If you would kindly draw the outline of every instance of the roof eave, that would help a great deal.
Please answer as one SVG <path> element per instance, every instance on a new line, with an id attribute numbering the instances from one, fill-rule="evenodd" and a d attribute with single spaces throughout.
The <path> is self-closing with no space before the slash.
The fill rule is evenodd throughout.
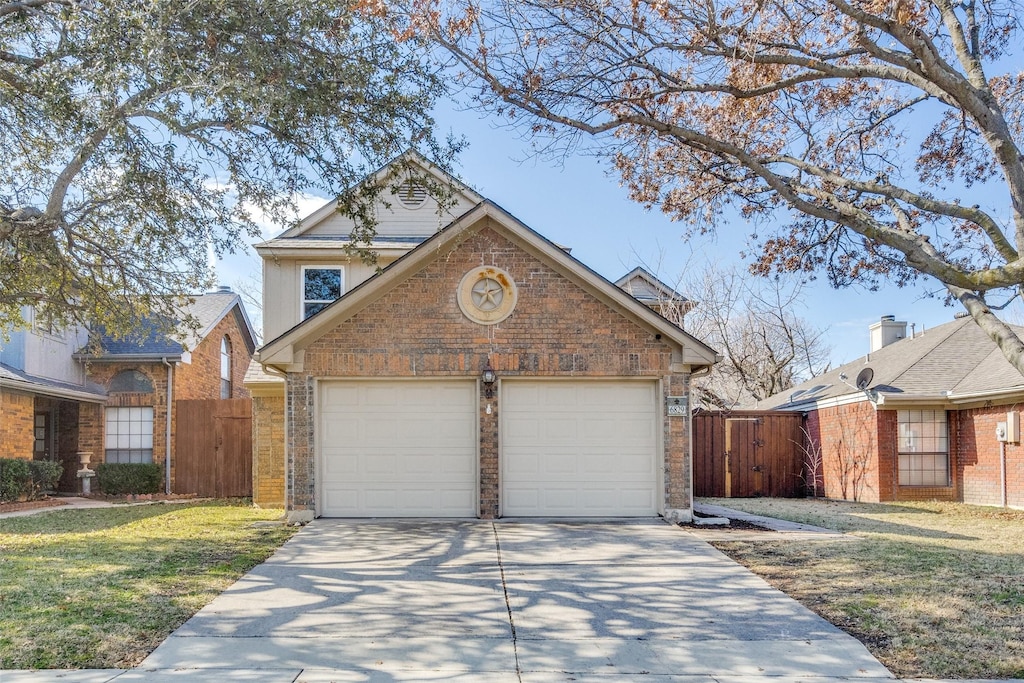
<path id="1" fill-rule="evenodd" d="M 77 391 L 69 388 L 53 387 L 26 380 L 0 378 L 0 386 L 11 389 L 24 391 L 28 393 L 92 403 L 105 403 L 108 396 L 86 391 Z"/>
<path id="2" fill-rule="evenodd" d="M 108 354 L 94 355 L 86 353 L 80 353 L 72 354 L 73 359 L 84 362 L 97 363 L 138 362 L 159 362 L 168 361 L 181 362 L 185 358 L 186 354 L 182 352 L 176 353 L 166 353 L 162 354 L 156 353 L 124 354 Z"/>
<path id="3" fill-rule="evenodd" d="M 262 347 L 259 354 L 260 363 L 274 367 L 301 367 L 301 356 L 306 340 L 317 338 L 337 325 L 339 321 L 361 309 L 396 284 L 417 270 L 429 259 L 457 240 L 462 233 L 488 218 L 504 226 L 514 235 L 563 269 L 603 294 L 605 300 L 629 311 L 636 317 L 681 348 L 678 371 L 693 371 L 713 365 L 721 358 L 716 352 L 599 275 L 558 247 L 544 238 L 493 202 L 484 200 L 424 242 L 416 249 L 391 264 L 380 273 L 364 282 L 317 315 L 297 325 Z"/>
<path id="4" fill-rule="evenodd" d="M 950 403 L 956 405 L 981 401 L 993 401 L 1003 399 L 1019 399 L 1024 398 L 1024 386 L 1016 386 L 1018 387 L 1004 388 L 971 393 L 957 394 L 949 392 L 947 396 Z"/>

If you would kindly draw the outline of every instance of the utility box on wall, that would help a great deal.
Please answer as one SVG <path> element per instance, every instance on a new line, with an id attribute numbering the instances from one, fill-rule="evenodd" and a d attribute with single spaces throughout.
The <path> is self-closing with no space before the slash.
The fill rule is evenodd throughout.
<path id="1" fill-rule="evenodd" d="M 1006 441 L 1012 443 L 1020 443 L 1020 413 L 1015 411 L 1011 411 L 1006 413 Z"/>

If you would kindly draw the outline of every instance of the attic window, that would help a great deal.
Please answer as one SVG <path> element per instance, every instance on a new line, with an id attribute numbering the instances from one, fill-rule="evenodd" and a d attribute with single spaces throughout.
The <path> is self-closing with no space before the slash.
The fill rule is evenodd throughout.
<path id="1" fill-rule="evenodd" d="M 410 178 L 402 183 L 398 188 L 396 192 L 401 203 L 405 207 L 409 209 L 416 209 L 420 207 L 425 203 L 427 196 L 427 189 L 422 183 L 417 180 Z"/>

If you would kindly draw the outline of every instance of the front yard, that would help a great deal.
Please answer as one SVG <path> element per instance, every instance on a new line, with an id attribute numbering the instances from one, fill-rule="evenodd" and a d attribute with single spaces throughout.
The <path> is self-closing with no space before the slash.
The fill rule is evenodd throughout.
<path id="1" fill-rule="evenodd" d="M 134 666 L 188 618 L 250 568 L 264 560 L 295 531 L 282 525 L 258 525 L 278 517 L 282 513 L 222 502 L 160 504 L 85 510 L 56 511 L 0 520 L 0 668 L 117 668 Z"/>
<path id="2" fill-rule="evenodd" d="M 707 502 L 749 512 L 846 531 L 859 540 L 793 542 L 769 531 L 761 541 L 714 542 L 720 550 L 752 569 L 772 584 L 864 642 L 872 653 L 897 676 L 912 678 L 1024 678 L 1024 511 L 940 503 L 867 504 L 812 500 L 750 499 L 703 499 Z"/>

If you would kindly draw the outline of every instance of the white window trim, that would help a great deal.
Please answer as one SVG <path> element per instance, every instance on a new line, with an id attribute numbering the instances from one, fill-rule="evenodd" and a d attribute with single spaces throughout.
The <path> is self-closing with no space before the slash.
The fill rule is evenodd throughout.
<path id="1" fill-rule="evenodd" d="M 953 485 L 952 468 L 950 425 L 949 411 L 942 407 L 921 407 L 919 408 L 902 408 L 897 411 L 897 446 L 896 479 L 898 486 L 910 488 L 947 488 Z M 901 414 L 915 411 L 925 411 L 933 413 L 942 413 L 945 418 L 945 439 L 946 451 L 904 451 L 900 434 L 901 423 L 900 418 Z M 900 477 L 902 456 L 907 455 L 946 455 L 946 482 L 942 484 L 931 483 L 923 484 L 914 484 L 904 483 Z"/>
<path id="2" fill-rule="evenodd" d="M 155 408 L 151 406 L 107 406 L 104 410 L 104 430 L 103 434 L 104 460 L 107 461 L 109 451 L 132 450 L 149 451 L 149 462 L 155 462 L 154 433 L 156 422 Z M 143 438 L 143 442 L 148 440 L 150 444 L 148 447 L 143 445 L 133 448 L 130 443 L 127 448 L 111 447 L 110 436 L 118 436 L 118 434 L 111 434 L 110 426 L 111 422 L 110 417 L 112 411 L 118 412 L 133 409 L 141 409 L 144 415 L 148 413 L 148 419 L 140 420 L 140 424 L 149 422 L 149 432 L 139 432 L 138 436 Z M 117 423 L 129 423 L 133 421 L 117 419 Z"/>
<path id="3" fill-rule="evenodd" d="M 326 303 L 321 300 L 305 300 L 305 277 L 306 271 L 310 269 L 317 270 L 338 270 L 340 273 L 340 289 L 339 298 L 346 293 L 346 270 L 344 265 L 336 264 L 307 264 L 301 266 L 299 289 L 299 318 L 300 322 L 307 319 L 305 312 L 307 303 Z"/>
<path id="4" fill-rule="evenodd" d="M 233 373 L 234 358 L 233 357 L 233 344 L 228 334 L 221 337 L 220 362 L 220 387 L 221 399 L 231 399 L 234 390 Z M 228 395 L 224 397 L 224 383 L 226 380 L 228 387 Z M 227 362 L 227 366 L 225 369 L 225 358 Z"/>

